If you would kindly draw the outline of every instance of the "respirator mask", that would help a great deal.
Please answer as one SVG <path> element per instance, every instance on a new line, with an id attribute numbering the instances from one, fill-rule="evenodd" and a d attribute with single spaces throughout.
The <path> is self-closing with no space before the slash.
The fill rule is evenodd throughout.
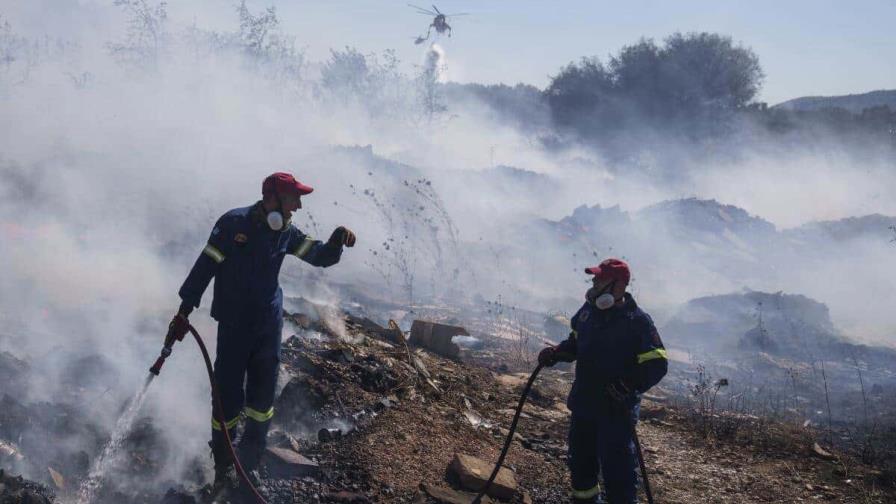
<path id="1" fill-rule="evenodd" d="M 603 289 L 599 290 L 595 287 L 593 287 L 587 292 L 586 297 L 587 300 L 595 305 L 599 310 L 607 310 L 615 305 L 616 301 L 612 293 L 612 291 L 615 286 L 615 280 Z"/>
<path id="2" fill-rule="evenodd" d="M 281 212 L 275 210 L 268 213 L 266 217 L 267 222 L 270 228 L 274 231 L 279 231 L 283 229 L 284 225 L 284 221 L 283 216 Z"/>
<path id="3" fill-rule="evenodd" d="M 282 204 L 279 195 L 275 195 L 278 201 L 278 207 L 280 207 L 280 210 L 274 210 L 266 214 L 266 219 L 267 223 L 271 230 L 276 231 L 282 231 L 289 221 L 284 219 L 282 209 Z"/>

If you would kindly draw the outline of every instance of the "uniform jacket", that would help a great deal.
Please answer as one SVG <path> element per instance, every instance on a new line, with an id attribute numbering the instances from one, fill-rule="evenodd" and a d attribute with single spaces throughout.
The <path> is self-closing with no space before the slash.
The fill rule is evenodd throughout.
<path id="1" fill-rule="evenodd" d="M 586 302 L 571 319 L 571 335 L 557 346 L 557 350 L 577 361 L 573 386 L 567 402 L 569 409 L 575 414 L 593 416 L 608 410 L 611 400 L 604 390 L 608 384 L 621 380 L 634 387 L 636 392 L 629 407 L 636 404 L 641 394 L 659 382 L 667 371 L 666 351 L 650 316 L 638 307 L 632 296 L 626 292 L 623 305 L 604 310 L 599 309 L 591 303 Z"/>
<path id="2" fill-rule="evenodd" d="M 282 314 L 282 291 L 279 285 L 279 273 L 284 257 L 294 255 L 315 266 L 326 267 L 338 263 L 343 247 L 329 245 L 304 234 L 291 224 L 283 231 L 274 231 L 267 225 L 262 205 L 259 201 L 255 205 L 231 210 L 218 219 L 205 246 L 179 291 L 182 301 L 194 307 L 198 307 L 202 296 L 211 279 L 215 277 L 214 294 L 211 310 L 212 317 L 223 323 L 244 323 L 259 324 L 278 322 Z"/>

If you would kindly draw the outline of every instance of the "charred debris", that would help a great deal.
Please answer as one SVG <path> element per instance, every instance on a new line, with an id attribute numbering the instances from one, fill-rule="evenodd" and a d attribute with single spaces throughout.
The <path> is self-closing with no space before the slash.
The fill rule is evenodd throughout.
<path id="1" fill-rule="evenodd" d="M 469 503 L 491 471 L 536 351 L 546 339 L 556 340 L 565 322 L 559 313 L 543 320 L 543 327 L 525 332 L 505 319 L 495 317 L 490 305 L 462 323 L 458 314 L 432 307 L 415 307 L 414 313 L 401 313 L 400 322 L 379 323 L 363 310 L 346 311 L 293 298 L 284 317 L 293 335 L 284 340 L 275 420 L 261 474 L 269 503 L 342 502 Z M 881 460 L 863 462 L 861 454 L 836 441 L 844 432 L 818 418 L 801 424 L 784 415 L 776 420 L 758 415 L 760 410 L 729 406 L 747 392 L 740 379 L 716 374 L 732 369 L 699 367 L 673 355 L 673 371 L 663 385 L 646 397 L 642 409 L 642 439 L 657 497 L 665 502 L 730 502 L 827 499 L 842 502 L 889 502 L 896 493 L 894 475 Z M 24 387 L 30 377 L 29 364 L 7 353 L 0 354 L 0 377 L 8 380 L 0 406 L 0 503 L 68 503 L 108 435 L 69 403 L 29 402 L 16 397 L 11 387 Z M 557 366 L 538 377 L 505 465 L 489 494 L 492 502 L 563 502 L 567 501 L 566 436 L 568 414 L 564 402 L 572 377 L 572 367 Z M 138 502 L 174 504 L 209 503 L 209 460 L 199 454 L 184 463 L 182 473 L 173 477 L 163 469 L 174 451 L 162 429 L 148 417 L 141 417 L 126 442 L 114 476 L 106 479 L 96 503 Z M 103 358 L 96 356 L 79 361 L 83 370 L 101 368 Z M 888 450 L 884 431 L 871 440 L 879 454 Z M 396 313 L 393 306 L 379 312 Z"/>

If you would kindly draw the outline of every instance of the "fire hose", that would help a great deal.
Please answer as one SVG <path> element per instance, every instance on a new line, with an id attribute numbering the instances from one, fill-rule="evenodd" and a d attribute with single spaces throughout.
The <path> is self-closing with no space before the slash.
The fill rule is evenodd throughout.
<path id="1" fill-rule="evenodd" d="M 209 378 L 213 400 L 213 416 L 221 426 L 229 452 L 234 462 L 234 467 L 240 478 L 250 490 L 258 504 L 268 504 L 249 478 L 244 469 L 234 449 L 230 433 L 223 415 L 223 410 L 219 393 L 213 371 L 211 360 L 205 344 L 196 329 L 191 324 L 186 323 L 189 331 L 193 336 L 203 356 Z M 161 354 L 151 368 L 150 372 L 158 376 L 162 366 L 167 358 L 171 354 L 173 345 L 176 341 L 183 340 L 172 337 L 172 331 L 168 332 Z"/>
<path id="2" fill-rule="evenodd" d="M 543 367 L 543 365 L 539 363 L 530 376 L 525 386 L 521 395 L 513 418 L 501 452 L 493 470 L 489 478 L 478 494 L 471 503 L 473 504 L 480 504 L 499 472 L 512 442 L 522 410 L 536 378 Z M 630 422 L 633 440 L 635 445 L 646 496 L 649 504 L 654 504 L 653 497 L 648 478 L 645 464 L 640 442 L 637 433 L 635 422 Z"/>
<path id="3" fill-rule="evenodd" d="M 535 379 L 543 367 L 540 362 L 530 376 L 524 388 L 520 398 L 503 447 L 495 466 L 489 478 L 478 494 L 472 502 L 472 504 L 480 504 L 482 499 L 485 495 L 496 478 L 500 470 L 512 442 L 522 410 Z"/>

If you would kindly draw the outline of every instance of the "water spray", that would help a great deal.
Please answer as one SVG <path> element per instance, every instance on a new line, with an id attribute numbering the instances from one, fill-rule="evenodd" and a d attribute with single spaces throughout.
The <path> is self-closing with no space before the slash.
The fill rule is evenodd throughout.
<path id="1" fill-rule="evenodd" d="M 146 379 L 142 387 L 117 421 L 108 442 L 99 456 L 94 462 L 86 478 L 79 487 L 77 504 L 88 504 L 93 501 L 100 486 L 103 477 L 113 461 L 113 456 L 121 446 L 129 433 L 145 398 L 149 387 L 155 376 L 151 373 Z"/>

